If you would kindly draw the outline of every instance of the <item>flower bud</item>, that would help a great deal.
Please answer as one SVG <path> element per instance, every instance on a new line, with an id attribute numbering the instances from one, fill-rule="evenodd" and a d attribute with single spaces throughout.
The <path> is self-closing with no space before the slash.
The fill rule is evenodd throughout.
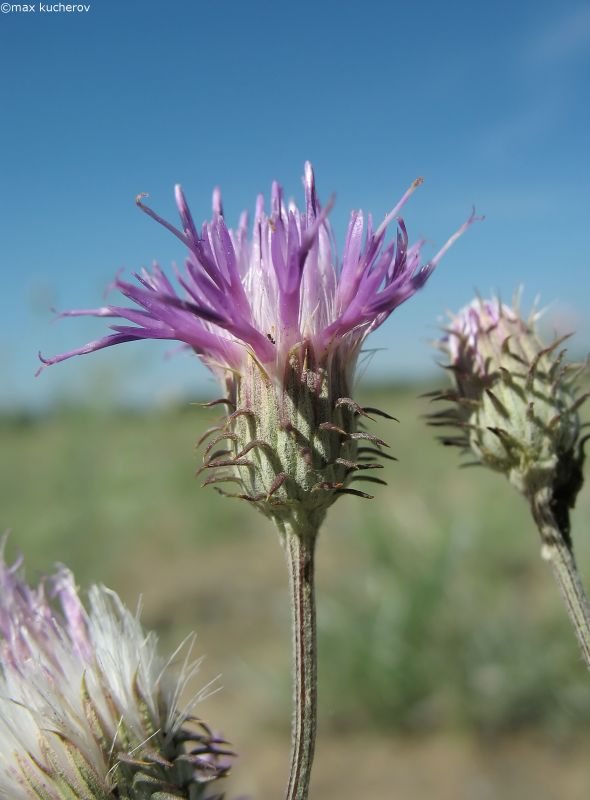
<path id="1" fill-rule="evenodd" d="M 494 298 L 490 300 L 477 299 L 453 318 L 441 346 L 449 357 L 448 369 L 453 373 L 455 391 L 436 393 L 436 399 L 454 400 L 457 406 L 430 416 L 431 424 L 456 426 L 462 432 L 457 436 L 441 438 L 445 444 L 458 445 L 475 456 L 477 462 L 504 473 L 515 487 L 530 499 L 541 491 L 549 491 L 555 510 L 568 530 L 568 510 L 572 507 L 582 482 L 581 466 L 583 458 L 579 409 L 589 394 L 581 394 L 575 381 L 585 366 L 568 363 L 564 360 L 565 351 L 559 347 L 568 336 L 560 337 L 547 347 L 541 342 L 535 329 L 536 314 L 524 321 L 517 307 L 511 308 Z"/>
<path id="2" fill-rule="evenodd" d="M 158 656 L 154 633 L 145 634 L 136 615 L 131 614 L 112 591 L 96 585 L 89 592 L 89 612 L 81 604 L 71 573 L 63 567 L 35 589 L 25 583 L 19 564 L 7 567 L 0 548 L 0 796 L 14 800 L 107 800 L 115 797 L 130 800 L 161 800 L 168 798 L 203 799 L 209 796 L 207 786 L 229 770 L 224 744 L 190 713 L 200 694 L 185 709 L 178 705 L 180 696 L 199 664 L 190 664 L 190 648 L 180 675 L 174 676 L 169 663 Z"/>

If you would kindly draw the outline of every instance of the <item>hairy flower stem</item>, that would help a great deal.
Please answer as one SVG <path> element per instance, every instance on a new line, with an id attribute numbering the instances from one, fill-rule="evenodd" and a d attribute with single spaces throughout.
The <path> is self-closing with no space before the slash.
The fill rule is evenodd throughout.
<path id="1" fill-rule="evenodd" d="M 286 555 L 290 582 L 292 613 L 294 688 L 294 705 L 292 731 L 292 750 L 289 780 L 285 796 L 286 800 L 307 800 L 315 745 L 317 712 L 317 648 L 314 579 L 314 554 L 317 531 L 296 532 L 292 526 L 286 525 L 279 529 Z"/>
<path id="2" fill-rule="evenodd" d="M 544 559 L 550 562 L 569 616 L 577 637 L 585 664 L 590 670 L 590 606 L 586 592 L 580 577 L 568 532 L 561 529 L 557 522 L 549 501 L 541 490 L 531 500 L 531 509 L 543 542 L 542 554 Z"/>

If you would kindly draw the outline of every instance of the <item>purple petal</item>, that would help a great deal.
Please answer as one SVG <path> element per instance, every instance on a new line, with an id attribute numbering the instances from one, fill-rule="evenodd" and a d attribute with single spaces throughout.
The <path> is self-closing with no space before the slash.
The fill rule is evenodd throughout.
<path id="1" fill-rule="evenodd" d="M 83 346 L 50 358 L 46 358 L 42 356 L 41 352 L 38 353 L 39 360 L 42 362 L 42 366 L 34 373 L 37 378 L 45 368 L 68 359 L 75 356 L 88 354 L 111 346 L 140 339 L 142 336 L 127 334 L 113 334 L 91 342 Z"/>

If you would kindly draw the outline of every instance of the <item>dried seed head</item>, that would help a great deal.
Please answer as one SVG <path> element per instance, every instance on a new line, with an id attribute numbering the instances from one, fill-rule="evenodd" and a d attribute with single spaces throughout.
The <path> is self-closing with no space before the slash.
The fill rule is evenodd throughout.
<path id="1" fill-rule="evenodd" d="M 229 772 L 228 753 L 224 742 L 190 714 L 198 694 L 187 708 L 179 705 L 180 696 L 199 664 L 190 660 L 190 643 L 181 674 L 174 676 L 168 662 L 158 656 L 154 634 L 145 634 L 136 615 L 131 614 L 112 591 L 97 585 L 89 592 L 89 611 L 82 605 L 71 573 L 63 567 L 35 588 L 26 585 L 19 563 L 10 567 L 5 563 L 0 542 L 0 797 L 16 800 L 107 800 L 114 797 L 141 800 L 169 797 L 202 800 L 209 796 L 207 785 Z"/>
<path id="2" fill-rule="evenodd" d="M 549 347 L 543 344 L 536 333 L 534 313 L 526 322 L 521 316 L 517 306 L 510 308 L 494 298 L 490 300 L 476 299 L 452 319 L 441 345 L 449 358 L 448 368 L 452 374 L 455 391 L 439 393 L 435 398 L 453 400 L 456 406 L 430 416 L 431 424 L 456 426 L 461 432 L 459 436 L 443 437 L 444 444 L 456 444 L 471 452 L 479 462 L 506 474 L 514 485 L 529 498 L 542 490 L 549 490 L 565 521 L 582 482 L 581 466 L 583 457 L 580 430 L 579 409 L 586 397 L 576 384 L 580 366 L 564 362 L 565 350 L 559 348 L 567 336 L 556 339 Z"/>

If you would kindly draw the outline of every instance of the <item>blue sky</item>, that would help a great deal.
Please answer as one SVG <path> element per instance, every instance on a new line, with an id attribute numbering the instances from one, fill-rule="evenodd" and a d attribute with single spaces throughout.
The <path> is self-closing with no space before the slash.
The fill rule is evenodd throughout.
<path id="1" fill-rule="evenodd" d="M 495 288 L 506 298 L 523 282 L 527 304 L 539 292 L 551 325 L 579 330 L 574 347 L 580 352 L 590 348 L 590 224 L 589 151 L 590 7 L 587 3 L 505 2 L 352 2 L 348 0 L 287 3 L 183 0 L 91 0 L 89 13 L 4 13 L 0 15 L 1 106 L 4 119 L 0 132 L 0 201 L 3 310 L 0 320 L 0 405 L 35 406 L 65 398 L 90 397 L 146 402 L 200 392 L 209 380 L 206 370 L 190 357 L 163 358 L 166 346 L 136 343 L 58 365 L 34 380 L 38 348 L 49 356 L 102 334 L 104 320 L 63 320 L 54 324 L 49 309 L 100 305 L 103 289 L 120 267 L 129 272 L 156 259 L 165 267 L 182 256 L 180 243 L 135 209 L 135 194 L 149 191 L 151 205 L 173 219 L 173 184 L 182 182 L 197 220 L 208 217 L 212 187 L 221 185 L 229 223 L 278 177 L 289 194 L 301 199 L 300 175 L 306 158 L 314 163 L 321 197 L 337 192 L 332 221 L 341 242 L 350 209 L 361 207 L 380 219 L 416 176 L 426 177 L 404 213 L 412 240 L 425 235 L 433 252 L 467 217 L 473 204 L 487 217 L 453 248 L 422 293 L 397 311 L 371 343 L 380 349 L 367 374 L 391 378 L 427 374 L 435 360 L 428 344 L 443 311 L 464 306 L 477 287 L 484 294 Z"/>

